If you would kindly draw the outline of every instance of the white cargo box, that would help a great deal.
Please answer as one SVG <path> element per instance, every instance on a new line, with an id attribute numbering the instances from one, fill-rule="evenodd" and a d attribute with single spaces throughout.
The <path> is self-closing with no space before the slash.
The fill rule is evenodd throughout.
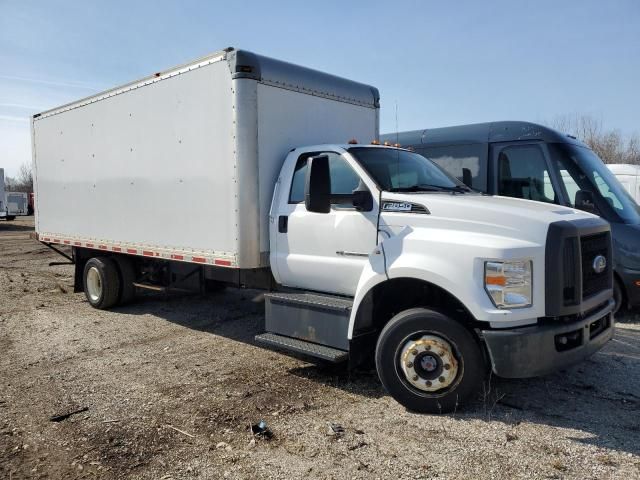
<path id="1" fill-rule="evenodd" d="M 35 194 L 38 199 L 36 210 L 36 230 L 41 241 L 229 267 L 254 268 L 268 265 L 269 237 L 268 214 L 274 185 L 285 156 L 294 147 L 324 143 L 344 143 L 353 137 L 366 142 L 378 137 L 379 95 L 373 87 L 243 51 L 230 49 L 32 117 L 32 124 Z"/>

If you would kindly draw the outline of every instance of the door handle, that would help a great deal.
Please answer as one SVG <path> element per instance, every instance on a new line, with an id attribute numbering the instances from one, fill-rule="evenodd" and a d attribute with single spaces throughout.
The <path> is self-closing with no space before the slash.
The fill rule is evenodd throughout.
<path id="1" fill-rule="evenodd" d="M 288 216 L 279 216 L 278 219 L 278 229 L 279 233 L 287 233 L 288 229 Z"/>

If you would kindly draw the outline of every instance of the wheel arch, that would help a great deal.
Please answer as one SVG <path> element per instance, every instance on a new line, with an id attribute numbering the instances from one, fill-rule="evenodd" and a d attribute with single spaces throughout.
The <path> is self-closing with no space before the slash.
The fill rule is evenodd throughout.
<path id="1" fill-rule="evenodd" d="M 355 366 L 365 362 L 374 352 L 377 339 L 385 325 L 398 313 L 411 308 L 422 307 L 441 312 L 464 325 L 468 329 L 477 337 L 473 331 L 477 321 L 466 306 L 452 293 L 440 286 L 426 280 L 410 277 L 399 277 L 384 280 L 374 284 L 360 297 L 360 301 L 354 304 L 354 311 L 349 325 L 350 353 L 351 363 Z"/>

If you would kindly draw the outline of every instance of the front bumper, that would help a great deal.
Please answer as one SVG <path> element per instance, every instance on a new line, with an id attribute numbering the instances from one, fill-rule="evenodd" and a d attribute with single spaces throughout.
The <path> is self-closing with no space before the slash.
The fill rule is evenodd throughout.
<path id="1" fill-rule="evenodd" d="M 486 344 L 494 375 L 507 378 L 524 378 L 544 375 L 580 362 L 600 349 L 614 336 L 614 321 L 612 313 L 615 304 L 611 298 L 605 305 L 580 320 L 570 323 L 546 323 L 528 327 L 500 330 L 481 331 Z"/>

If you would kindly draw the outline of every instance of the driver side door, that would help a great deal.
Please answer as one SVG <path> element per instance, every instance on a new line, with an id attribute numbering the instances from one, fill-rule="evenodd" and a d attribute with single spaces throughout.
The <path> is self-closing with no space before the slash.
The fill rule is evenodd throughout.
<path id="1" fill-rule="evenodd" d="M 288 190 L 288 195 L 281 195 L 277 214 L 276 259 L 281 284 L 291 287 L 353 296 L 362 271 L 377 241 L 377 201 L 369 212 L 359 211 L 352 205 L 352 191 L 358 187 L 361 179 L 345 158 L 336 152 L 310 152 L 299 155 L 290 185 L 283 187 Z M 332 203 L 330 213 L 316 213 L 307 211 L 304 201 L 305 185 L 308 157 L 326 154 L 329 158 Z"/>

